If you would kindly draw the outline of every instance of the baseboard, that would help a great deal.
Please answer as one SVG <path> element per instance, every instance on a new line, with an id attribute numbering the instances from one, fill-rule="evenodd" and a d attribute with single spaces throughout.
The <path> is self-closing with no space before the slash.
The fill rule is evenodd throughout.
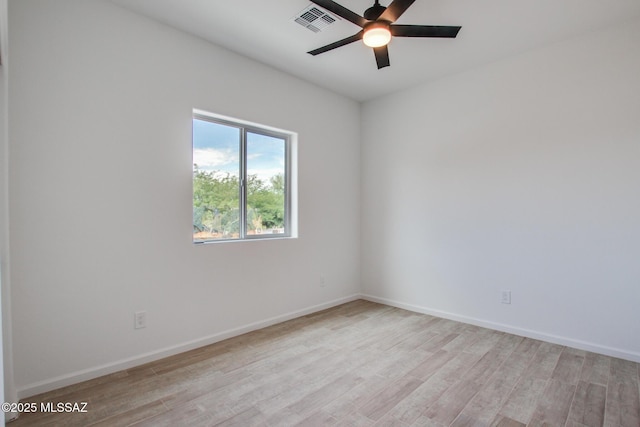
<path id="1" fill-rule="evenodd" d="M 47 380 L 30 384 L 17 390 L 18 398 L 22 399 L 42 393 L 123 370 L 208 345 L 249 332 L 299 317 L 313 313 L 362 298 L 359 294 L 352 295 L 309 307 L 259 321 L 184 343 L 99 366 L 74 372 Z"/>
<path id="2" fill-rule="evenodd" d="M 366 300 L 411 311 L 435 316 L 548 342 L 640 363 L 640 354 L 638 353 L 540 332 L 438 310 L 365 294 L 355 294 L 252 323 L 195 340 L 99 366 L 74 372 L 47 380 L 30 384 L 17 390 L 18 398 L 22 399 L 59 388 L 113 373 L 211 344 L 249 332 L 346 303 L 359 299 Z"/>
<path id="3" fill-rule="evenodd" d="M 548 342 L 578 349 L 592 352 L 640 363 L 640 353 L 625 350 L 555 335 L 526 329 L 504 324 L 447 312 L 426 307 L 410 304 L 366 294 L 362 294 L 360 298 L 370 301 L 403 309 L 411 311 L 448 319 L 504 332 L 516 335 Z"/>

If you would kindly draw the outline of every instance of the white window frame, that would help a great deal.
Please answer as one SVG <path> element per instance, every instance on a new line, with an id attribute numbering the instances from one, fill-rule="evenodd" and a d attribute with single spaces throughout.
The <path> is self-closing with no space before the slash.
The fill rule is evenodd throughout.
<path id="1" fill-rule="evenodd" d="M 196 241 L 192 240 L 194 244 L 202 244 L 259 240 L 297 238 L 297 139 L 297 133 L 229 117 L 194 109 L 192 116 L 192 130 L 193 128 L 193 120 L 200 120 L 240 129 L 239 153 L 240 159 L 240 171 L 239 184 L 240 200 L 239 204 L 240 218 L 239 238 L 227 238 Z M 251 133 L 283 139 L 285 144 L 285 196 L 284 233 L 272 234 L 257 234 L 253 235 L 247 234 L 247 189 L 245 184 L 247 177 L 247 133 Z M 193 133 L 192 135 L 192 156 L 193 154 Z M 194 209 L 192 196 L 192 209 Z"/>

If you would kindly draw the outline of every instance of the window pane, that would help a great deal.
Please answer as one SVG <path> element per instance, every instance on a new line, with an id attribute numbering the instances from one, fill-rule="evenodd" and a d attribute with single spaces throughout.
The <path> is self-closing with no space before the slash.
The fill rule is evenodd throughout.
<path id="1" fill-rule="evenodd" d="M 246 152 L 247 160 L 247 218 L 246 223 L 247 235 L 280 234 L 285 234 L 285 196 L 286 192 L 285 165 L 285 139 L 247 132 L 247 148 Z"/>
<path id="2" fill-rule="evenodd" d="M 240 235 L 240 203 L 239 176 L 240 166 L 239 149 L 241 130 L 238 128 L 202 120 L 193 119 L 193 242 L 224 239 L 237 239 Z"/>

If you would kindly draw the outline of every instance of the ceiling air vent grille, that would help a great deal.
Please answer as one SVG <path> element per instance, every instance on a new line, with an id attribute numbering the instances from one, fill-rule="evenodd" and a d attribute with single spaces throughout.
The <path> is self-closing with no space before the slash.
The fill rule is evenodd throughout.
<path id="1" fill-rule="evenodd" d="M 322 29 L 335 22 L 338 18 L 328 13 L 315 5 L 311 4 L 294 17 L 295 22 L 316 33 L 321 31 Z"/>

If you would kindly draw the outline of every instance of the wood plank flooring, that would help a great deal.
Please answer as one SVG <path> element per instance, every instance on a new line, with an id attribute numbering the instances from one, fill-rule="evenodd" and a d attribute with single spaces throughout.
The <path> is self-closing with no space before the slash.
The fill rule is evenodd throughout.
<path id="1" fill-rule="evenodd" d="M 360 300 L 165 359 L 22 400 L 29 402 L 88 402 L 87 413 L 23 414 L 9 426 L 298 426 L 499 426 L 640 427 L 639 364 Z"/>

